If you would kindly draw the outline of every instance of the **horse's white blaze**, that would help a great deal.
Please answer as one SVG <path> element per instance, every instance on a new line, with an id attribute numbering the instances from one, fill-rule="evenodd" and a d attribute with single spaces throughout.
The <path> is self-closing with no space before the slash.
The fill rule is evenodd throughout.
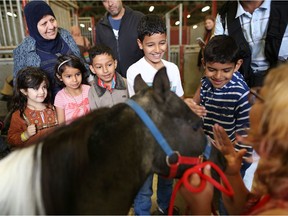
<path id="1" fill-rule="evenodd" d="M 40 186 L 41 166 L 41 158 L 42 144 L 40 144 L 38 149 L 37 156 L 35 162 L 33 157 L 34 151 L 36 146 L 34 145 L 24 149 L 20 150 L 16 150 L 11 153 L 5 158 L 0 161 L 0 214 L 3 215 L 11 214 L 15 215 L 22 214 L 44 214 L 45 212 L 43 208 L 42 197 Z"/>

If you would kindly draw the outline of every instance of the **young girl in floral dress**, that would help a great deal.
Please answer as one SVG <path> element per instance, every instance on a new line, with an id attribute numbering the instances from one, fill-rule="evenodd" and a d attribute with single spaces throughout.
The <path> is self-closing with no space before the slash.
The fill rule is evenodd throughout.
<path id="1" fill-rule="evenodd" d="M 17 73 L 15 90 L 12 101 L 12 115 L 7 137 L 7 142 L 13 146 L 23 146 L 31 144 L 36 142 L 45 135 L 45 136 L 50 133 L 52 128 L 58 124 L 56 113 L 54 106 L 50 104 L 50 94 L 48 90 L 49 86 L 49 82 L 47 76 L 44 71 L 39 68 L 35 67 L 26 67 Z"/>
<path id="2" fill-rule="evenodd" d="M 83 79 L 83 76 L 86 72 L 86 68 L 81 62 L 79 58 L 73 55 L 67 55 L 58 57 L 58 62 L 55 67 L 55 71 L 56 81 L 63 86 L 63 89 L 58 92 L 55 98 L 54 104 L 56 108 L 59 124 L 66 122 L 65 123 L 67 124 L 79 117 L 87 114 L 90 110 L 88 98 L 88 94 L 90 86 L 85 84 L 85 79 Z"/>

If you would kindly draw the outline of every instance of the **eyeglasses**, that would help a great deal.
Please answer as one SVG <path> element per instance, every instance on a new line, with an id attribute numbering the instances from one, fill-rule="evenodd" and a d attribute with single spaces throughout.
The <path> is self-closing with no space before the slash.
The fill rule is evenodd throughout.
<path id="1" fill-rule="evenodd" d="M 248 100 L 251 105 L 255 104 L 256 101 L 259 100 L 262 102 L 265 102 L 264 98 L 260 95 L 260 93 L 261 87 L 257 87 L 255 88 L 251 88 L 248 96 Z"/>

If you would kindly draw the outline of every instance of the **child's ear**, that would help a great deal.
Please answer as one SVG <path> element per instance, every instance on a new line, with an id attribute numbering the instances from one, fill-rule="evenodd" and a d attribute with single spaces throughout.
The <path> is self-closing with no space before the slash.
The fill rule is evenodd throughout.
<path id="1" fill-rule="evenodd" d="M 115 68 L 116 70 L 118 62 L 116 59 L 114 60 Z"/>
<path id="2" fill-rule="evenodd" d="M 205 69 L 206 65 L 206 61 L 205 63 L 204 58 L 201 58 L 201 62 L 204 69 Z"/>
<path id="3" fill-rule="evenodd" d="M 20 89 L 20 92 L 25 95 L 27 95 L 27 90 L 25 89 Z"/>
<path id="4" fill-rule="evenodd" d="M 239 59 L 236 63 L 234 70 L 234 72 L 237 72 L 241 66 L 243 62 L 243 59 Z"/>
<path id="5" fill-rule="evenodd" d="M 96 74 L 96 73 L 93 66 L 91 65 L 89 65 L 89 67 L 92 73 L 95 74 Z"/>
<path id="6" fill-rule="evenodd" d="M 142 42 L 138 39 L 137 38 L 137 42 L 140 49 L 143 50 Z"/>

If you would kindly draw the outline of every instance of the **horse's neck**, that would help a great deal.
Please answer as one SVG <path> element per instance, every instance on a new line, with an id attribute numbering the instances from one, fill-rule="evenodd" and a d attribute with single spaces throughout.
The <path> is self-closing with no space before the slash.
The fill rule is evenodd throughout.
<path id="1" fill-rule="evenodd" d="M 93 181 L 96 187 L 94 193 L 98 195 L 95 201 L 97 208 L 97 212 L 101 214 L 127 214 L 133 202 L 134 198 L 147 178 L 151 171 L 153 159 L 153 149 L 144 140 L 139 144 L 135 139 L 134 141 L 126 142 L 126 144 L 122 143 L 122 151 L 115 150 L 111 149 L 112 156 L 109 160 L 104 162 L 98 169 L 98 174 Z M 113 206 L 110 204 L 113 203 Z"/>
<path id="2" fill-rule="evenodd" d="M 99 141 L 91 153 L 94 161 L 92 167 L 96 172 L 91 170 L 91 173 L 87 179 L 82 183 L 81 194 L 79 198 L 79 210 L 85 203 L 85 208 L 78 213 L 84 213 L 93 214 L 97 213 L 102 214 L 127 214 L 133 202 L 134 198 L 147 178 L 150 173 L 151 175 L 152 164 L 154 160 L 155 146 L 155 140 L 147 130 L 142 122 L 137 118 L 137 123 L 133 122 L 137 117 L 130 119 L 126 118 L 127 122 L 124 124 L 122 123 L 116 126 L 120 128 L 116 131 L 106 127 L 107 134 L 100 133 L 99 137 L 94 138 Z M 138 125 L 132 128 L 127 125 Z M 93 202 L 91 202 L 91 196 L 93 196 Z M 111 131 L 115 132 L 111 136 Z M 97 194 L 96 198 L 92 195 Z M 88 202 L 92 205 L 87 206 Z M 89 188 L 85 186 L 89 184 Z"/>
<path id="3" fill-rule="evenodd" d="M 43 163 L 46 168 L 43 178 L 45 180 L 42 185 L 46 185 L 44 199 L 47 206 L 47 214 L 127 214 L 137 193 L 150 173 L 154 159 L 156 143 L 154 139 L 139 118 L 135 115 L 131 115 L 131 110 L 122 105 L 116 106 L 107 113 L 104 109 L 94 114 L 90 115 L 91 121 L 80 121 L 72 125 L 78 128 L 86 128 L 85 132 L 73 129 L 75 127 L 65 128 L 67 130 L 60 133 L 61 137 L 50 139 L 47 148 L 44 148 L 47 152 Z M 55 164 L 60 164 L 51 168 L 51 161 Z M 63 151 L 66 151 L 65 160 L 63 160 Z M 57 178 L 50 177 L 57 172 Z M 73 140 L 69 139 L 73 133 Z M 87 139 L 84 134 L 89 134 Z"/>

